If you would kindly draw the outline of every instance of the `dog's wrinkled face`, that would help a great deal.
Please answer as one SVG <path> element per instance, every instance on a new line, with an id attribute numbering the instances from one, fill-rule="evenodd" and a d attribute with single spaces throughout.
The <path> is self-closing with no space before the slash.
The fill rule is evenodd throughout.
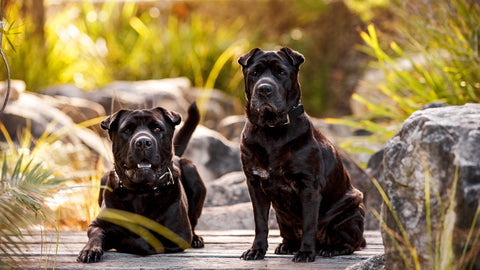
<path id="1" fill-rule="evenodd" d="M 160 176 L 168 171 L 168 166 L 171 162 L 173 157 L 172 142 L 175 126 L 180 123 L 181 119 L 180 115 L 159 107 L 158 108 L 147 110 L 121 110 L 105 119 L 101 123 L 102 128 L 108 130 L 111 141 L 116 171 L 126 188 L 134 190 L 140 187 L 154 187 Z"/>
<path id="2" fill-rule="evenodd" d="M 304 57 L 299 53 L 288 48 L 283 48 L 278 51 L 263 51 L 257 48 L 240 57 L 238 61 L 242 66 L 245 82 L 245 89 L 247 101 L 247 106 L 246 110 L 247 116 L 251 122 L 262 127 L 267 126 L 271 127 L 276 126 L 280 126 L 288 122 L 288 112 L 299 103 L 301 94 L 297 76 L 300 64 L 304 62 Z"/>

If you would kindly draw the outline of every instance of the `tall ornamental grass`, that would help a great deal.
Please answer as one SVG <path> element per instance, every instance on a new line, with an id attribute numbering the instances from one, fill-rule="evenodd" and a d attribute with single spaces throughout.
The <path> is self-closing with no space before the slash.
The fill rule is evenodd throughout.
<path id="1" fill-rule="evenodd" d="M 329 119 L 330 122 L 344 124 L 369 131 L 377 142 L 385 142 L 393 136 L 399 129 L 404 120 L 415 111 L 432 102 L 439 102 L 449 105 L 460 105 L 471 102 L 475 103 L 480 102 L 480 60 L 479 52 L 480 3 L 474 1 L 462 0 L 452 1 L 440 0 L 438 1 L 408 1 L 396 3 L 395 13 L 401 16 L 397 25 L 404 25 L 401 45 L 393 40 L 388 48 L 382 48 L 374 24 L 369 25 L 367 31 L 361 32 L 361 36 L 365 43 L 360 49 L 375 58 L 372 65 L 382 71 L 385 79 L 366 95 L 353 94 L 352 98 L 365 106 L 367 114 L 341 119 Z"/>

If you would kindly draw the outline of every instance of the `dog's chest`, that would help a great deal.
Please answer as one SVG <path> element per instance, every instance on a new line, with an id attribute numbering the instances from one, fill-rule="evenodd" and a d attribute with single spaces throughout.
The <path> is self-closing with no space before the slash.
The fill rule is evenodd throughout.
<path id="1" fill-rule="evenodd" d="M 259 185 L 265 194 L 275 196 L 282 194 L 289 197 L 296 195 L 302 187 L 306 185 L 305 181 L 309 182 L 314 180 L 312 176 L 318 173 L 319 150 L 309 132 L 304 131 L 292 136 L 282 136 L 276 138 L 263 133 L 255 132 L 246 133 L 243 138 L 242 145 L 242 158 L 243 168 L 247 175 L 254 175 L 250 180 L 259 181 Z"/>
<path id="2" fill-rule="evenodd" d="M 107 198 L 111 200 L 108 207 L 120 209 L 130 212 L 142 215 L 148 217 L 157 217 L 159 212 L 171 203 L 172 199 L 168 196 L 161 196 L 162 194 L 147 193 L 141 194 L 119 192 L 119 194 L 115 194 L 114 198 Z"/>
<path id="3" fill-rule="evenodd" d="M 289 219 L 297 217 L 293 213 L 301 213 L 297 206 L 301 205 L 300 198 L 300 188 L 302 185 L 300 179 L 296 179 L 287 175 L 283 174 L 282 170 L 272 170 L 267 178 L 265 178 L 259 181 L 258 186 L 259 190 L 263 193 L 263 195 L 268 201 L 272 202 L 272 206 L 278 211 L 288 213 Z"/>
<path id="4" fill-rule="evenodd" d="M 287 196 L 290 197 L 295 195 L 298 191 L 300 178 L 295 177 L 295 175 L 291 169 L 288 163 L 267 163 L 265 164 L 259 163 L 256 164 L 258 165 L 252 168 L 252 173 L 259 182 L 259 186 L 263 192 L 267 196 L 272 200 L 278 196 L 283 197 Z"/>

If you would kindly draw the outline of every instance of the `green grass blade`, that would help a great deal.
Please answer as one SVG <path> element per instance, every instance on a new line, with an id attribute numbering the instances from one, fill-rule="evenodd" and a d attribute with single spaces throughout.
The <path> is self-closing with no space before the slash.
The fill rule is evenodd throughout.
<path id="1" fill-rule="evenodd" d="M 3 189 L 6 181 L 8 169 L 7 160 L 7 155 L 4 151 L 3 157 L 2 170 L 1 180 L 0 178 L 1 183 L 0 188 Z"/>
<path id="2" fill-rule="evenodd" d="M 420 270 L 420 266 L 416 249 L 415 248 L 411 243 L 406 232 L 391 203 L 388 197 L 385 192 L 381 186 L 375 178 L 372 178 L 372 181 L 375 186 L 379 192 L 386 206 L 387 206 L 399 229 L 403 240 L 404 240 L 406 245 L 410 251 L 415 265 L 415 270 Z"/>
<path id="3" fill-rule="evenodd" d="M 396 249 L 399 253 L 407 269 L 412 269 L 412 267 L 409 262 L 403 248 L 397 240 L 397 239 L 404 243 L 404 241 L 401 236 L 400 236 L 393 230 L 387 226 L 387 225 L 381 216 L 376 210 L 377 209 L 372 209 L 371 211 L 380 223 L 383 230 L 384 230 L 388 233 L 387 234 L 393 243 Z"/>
<path id="4" fill-rule="evenodd" d="M 99 218 L 106 219 L 116 219 L 116 220 L 128 223 L 132 223 L 143 226 L 155 232 L 169 240 L 177 245 L 183 249 L 190 248 L 190 243 L 189 243 L 166 227 L 152 220 L 140 215 L 116 209 L 104 209 L 99 213 Z"/>

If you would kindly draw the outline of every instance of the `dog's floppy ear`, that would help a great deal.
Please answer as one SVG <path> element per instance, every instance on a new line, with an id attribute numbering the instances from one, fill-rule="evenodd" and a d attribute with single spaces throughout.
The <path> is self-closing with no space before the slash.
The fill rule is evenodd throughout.
<path id="1" fill-rule="evenodd" d="M 247 53 L 238 58 L 238 63 L 244 68 L 249 65 L 249 61 L 256 53 L 261 51 L 262 50 L 258 48 L 254 48 L 256 49 L 253 49 Z"/>
<path id="2" fill-rule="evenodd" d="M 117 123 L 119 118 L 125 111 L 126 110 L 121 110 L 117 112 L 111 115 L 110 115 L 100 123 L 101 128 L 105 130 L 108 130 L 109 135 L 111 136 L 112 129 L 113 130 L 117 128 Z"/>
<path id="3" fill-rule="evenodd" d="M 285 48 L 280 49 L 280 51 L 286 54 L 293 65 L 298 69 L 298 68 L 305 60 L 304 56 L 302 54 L 287 47 L 283 47 Z"/>
<path id="4" fill-rule="evenodd" d="M 176 112 L 167 110 L 167 109 L 161 107 L 157 107 L 156 110 L 160 111 L 168 122 L 174 126 L 180 124 L 181 120 L 181 115 Z"/>

